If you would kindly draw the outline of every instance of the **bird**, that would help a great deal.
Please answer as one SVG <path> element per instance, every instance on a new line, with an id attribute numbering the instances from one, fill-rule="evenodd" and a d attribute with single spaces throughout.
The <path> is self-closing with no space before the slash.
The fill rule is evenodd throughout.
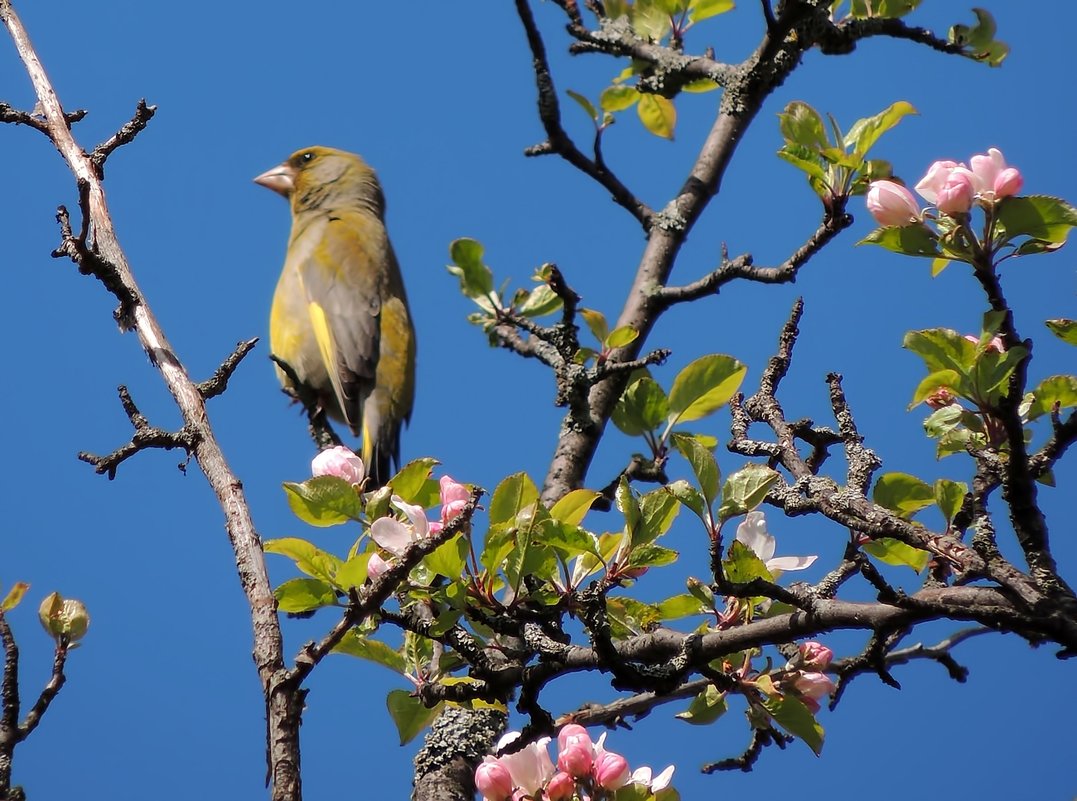
<path id="1" fill-rule="evenodd" d="M 362 438 L 361 455 L 373 485 L 381 487 L 390 479 L 393 464 L 399 467 L 400 432 L 412 415 L 415 388 L 416 338 L 402 276 L 384 223 L 385 203 L 383 191 L 374 170 L 358 155 L 329 147 L 313 146 L 296 151 L 286 161 L 254 178 L 254 182 L 285 197 L 291 205 L 292 223 L 284 265 L 274 293 L 270 315 L 270 348 L 274 357 L 288 365 L 296 378 L 312 392 L 322 409 Z M 296 395 L 293 380 L 278 363 L 276 372 L 284 390 Z"/>

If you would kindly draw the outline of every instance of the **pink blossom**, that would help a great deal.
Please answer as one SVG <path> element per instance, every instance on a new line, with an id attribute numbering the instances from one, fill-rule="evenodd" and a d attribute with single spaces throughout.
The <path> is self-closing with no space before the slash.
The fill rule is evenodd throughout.
<path id="1" fill-rule="evenodd" d="M 362 483 L 365 477 L 365 467 L 362 461 L 356 454 L 346 447 L 342 446 L 336 446 L 321 451 L 312 459 L 311 470 L 313 476 L 331 475 L 341 478 L 353 485 Z"/>
<path id="2" fill-rule="evenodd" d="M 430 533 L 430 524 L 422 507 L 404 502 L 400 497 L 395 495 L 391 497 L 391 504 L 405 514 L 409 522 L 406 524 L 392 517 L 379 518 L 372 523 L 370 530 L 371 536 L 378 545 L 396 556 L 402 556 L 411 544 L 428 537 Z"/>
<path id="3" fill-rule="evenodd" d="M 550 737 L 543 737 L 513 753 L 503 755 L 500 760 L 509 770 L 515 786 L 527 795 L 536 796 L 546 782 L 554 776 L 555 770 L 547 749 Z M 496 750 L 500 751 L 520 737 L 520 732 L 508 732 L 498 742 Z"/>
<path id="4" fill-rule="evenodd" d="M 367 576 L 372 580 L 377 578 L 387 571 L 390 567 L 390 563 L 380 556 L 377 552 L 371 554 L 367 567 Z"/>
<path id="5" fill-rule="evenodd" d="M 940 386 L 924 399 L 925 404 L 930 408 L 935 410 L 952 405 L 956 401 L 956 396 L 951 388 L 944 386 Z"/>
<path id="6" fill-rule="evenodd" d="M 871 183 L 866 198 L 866 203 L 868 210 L 880 225 L 888 227 L 902 227 L 916 223 L 920 215 L 920 208 L 911 192 L 904 186 L 895 182 L 886 180 L 879 180 Z"/>
<path id="7" fill-rule="evenodd" d="M 815 641 L 809 641 L 799 645 L 798 649 L 800 654 L 801 664 L 804 667 L 813 669 L 818 671 L 825 670 L 829 665 L 833 657 L 833 653 L 831 649 Z"/>
<path id="8" fill-rule="evenodd" d="M 507 801 L 513 795 L 513 779 L 507 767 L 499 760 L 491 756 L 486 756 L 483 762 L 478 765 L 475 774 L 475 785 L 487 801 Z"/>
<path id="9" fill-rule="evenodd" d="M 833 693 L 835 689 L 835 684 L 828 676 L 820 672 L 802 672 L 794 680 L 793 685 L 802 697 L 817 700 Z"/>
<path id="10" fill-rule="evenodd" d="M 630 774 L 627 760 L 622 756 L 613 752 L 603 750 L 595 757 L 592 774 L 597 785 L 603 789 L 616 790 L 623 786 L 628 782 Z"/>
<path id="11" fill-rule="evenodd" d="M 972 173 L 965 168 L 958 166 L 951 171 L 943 185 L 938 189 L 935 204 L 940 212 L 950 215 L 969 212 L 977 194 L 977 188 L 974 182 Z"/>
<path id="12" fill-rule="evenodd" d="M 753 551 L 765 564 L 767 568 L 775 578 L 783 571 L 803 570 L 813 564 L 817 556 L 774 557 L 776 542 L 774 537 L 767 531 L 764 513 L 758 511 L 754 511 L 747 514 L 744 521 L 738 526 L 735 539 Z"/>
<path id="13" fill-rule="evenodd" d="M 994 336 L 987 344 L 984 352 L 1004 353 L 1006 349 L 1003 340 L 998 336 Z M 978 346 L 980 343 L 980 338 L 971 334 L 964 337 L 967 340 Z"/>
<path id="14" fill-rule="evenodd" d="M 584 739 L 590 747 L 592 743 L 587 730 L 584 726 L 574 723 L 569 723 L 562 727 L 558 734 L 558 750 L 564 750 L 570 738 Z"/>
<path id="15" fill-rule="evenodd" d="M 466 486 L 457 482 L 446 474 L 440 478 L 440 499 L 442 504 L 441 515 L 441 523 L 446 524 L 460 514 L 470 499 L 470 492 Z"/>
<path id="16" fill-rule="evenodd" d="M 941 160 L 933 163 L 929 168 L 927 173 L 915 187 L 916 192 L 930 203 L 935 204 L 937 199 L 938 192 L 942 189 L 953 170 L 962 166 L 955 162 L 947 160 Z"/>
<path id="17" fill-rule="evenodd" d="M 1017 169 L 1012 167 L 1008 167 L 1000 172 L 994 181 L 993 188 L 995 199 L 1000 200 L 1003 198 L 1017 194 L 1023 186 L 1023 177 Z"/>
<path id="18" fill-rule="evenodd" d="M 544 794 L 545 801 L 567 801 L 571 799 L 576 789 L 576 783 L 572 776 L 567 773 L 557 772 L 546 786 Z"/>
<path id="19" fill-rule="evenodd" d="M 584 777 L 590 773 L 594 762 L 593 749 L 590 739 L 586 734 L 579 736 L 569 736 L 564 745 L 560 747 L 557 763 L 558 769 L 576 778 Z"/>

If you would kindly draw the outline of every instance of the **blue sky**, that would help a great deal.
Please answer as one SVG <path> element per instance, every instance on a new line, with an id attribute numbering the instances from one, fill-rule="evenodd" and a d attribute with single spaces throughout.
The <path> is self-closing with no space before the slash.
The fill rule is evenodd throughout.
<path id="1" fill-rule="evenodd" d="M 88 148 L 112 134 L 143 96 L 160 108 L 148 131 L 109 161 L 106 185 L 117 228 L 142 288 L 191 374 L 205 378 L 240 339 L 263 335 L 289 224 L 285 203 L 249 180 L 304 145 L 325 144 L 363 153 L 387 189 L 389 229 L 405 274 L 419 340 L 418 398 L 403 457 L 436 456 L 454 477 L 488 487 L 521 468 L 541 481 L 559 424 L 551 378 L 537 365 L 487 347 L 445 267 L 449 242 L 462 235 L 482 240 L 496 277 L 526 286 L 535 266 L 553 260 L 589 305 L 615 318 L 643 243 L 638 226 L 596 186 L 555 158 L 525 159 L 521 150 L 541 139 L 528 52 L 509 3 L 281 3 L 97 3 L 59 1 L 18 7 L 66 108 L 91 110 L 75 133 Z M 109 482 L 75 459 L 77 451 L 108 452 L 130 436 L 114 387 L 125 383 L 153 424 L 173 428 L 179 415 L 134 337 L 117 335 L 106 292 L 48 253 L 57 245 L 55 206 L 76 204 L 72 179 L 50 144 L 32 130 L 3 126 L 3 199 L 5 375 L 0 432 L 6 456 L 0 582 L 31 581 L 31 599 L 10 616 L 23 651 L 23 691 L 29 699 L 47 676 L 51 646 L 33 618 L 38 600 L 53 589 L 85 601 L 94 617 L 89 636 L 69 661 L 68 684 L 38 730 L 17 752 L 16 777 L 36 799 L 87 797 L 186 799 L 197 786 L 217 797 L 263 798 L 263 721 L 245 607 L 218 508 L 197 469 L 180 474 L 175 453 L 142 453 Z M 954 798 L 1074 797 L 1070 712 L 1077 701 L 1072 667 L 1013 638 L 989 636 L 962 645 L 957 656 L 973 670 L 968 684 L 954 685 L 936 664 L 900 668 L 901 693 L 864 676 L 823 720 L 828 738 L 820 760 L 800 744 L 764 755 L 754 774 L 701 776 L 699 764 L 739 753 L 748 735 L 738 711 L 708 729 L 693 730 L 662 709 L 610 741 L 636 764 L 678 764 L 675 783 L 685 797 L 812 792 L 836 799 L 944 793 Z M 1014 51 L 997 71 L 900 42 L 868 41 L 851 57 L 826 58 L 815 52 L 773 97 L 746 136 L 716 199 L 686 246 L 674 277 L 687 282 L 714 267 L 723 242 L 767 265 L 783 260 L 817 225 L 817 202 L 799 173 L 773 155 L 780 144 L 775 115 L 789 100 L 803 99 L 847 125 L 902 98 L 920 110 L 885 138 L 878 149 L 910 183 L 937 157 L 963 160 L 994 145 L 1025 173 L 1025 191 L 1077 198 L 1072 85 L 1057 65 L 1070 50 L 1077 9 L 1058 2 L 1047 13 L 995 2 L 1000 36 Z M 678 369 L 705 352 L 729 352 L 749 364 L 748 387 L 757 379 L 795 296 L 807 299 L 801 340 L 783 401 L 789 415 L 828 420 L 824 375 L 839 370 L 866 440 L 893 470 L 966 480 L 968 465 L 959 458 L 937 463 L 921 429 L 922 413 L 904 411 L 921 367 L 900 345 L 905 330 L 938 326 L 975 332 L 984 303 L 968 274 L 958 266 L 931 280 L 925 263 L 853 245 L 872 227 L 858 200 L 855 225 L 807 267 L 794 287 L 737 286 L 665 317 L 649 342 L 675 351 L 657 375 L 667 386 Z M 404 682 L 383 669 L 334 656 L 314 673 L 304 728 L 304 782 L 310 799 L 366 791 L 400 795 L 407 791 L 413 747 L 397 748 L 383 697 Z M 312 451 L 302 418 L 279 393 L 263 342 L 210 407 L 214 426 L 247 492 L 262 536 L 312 536 L 324 547 L 347 550 L 348 534 L 306 531 L 288 512 L 280 482 L 306 478 Z M 655 140 L 628 113 L 607 137 L 606 156 L 632 188 L 658 207 L 681 184 L 712 116 L 718 94 L 682 98 L 676 142 Z M 1007 268 L 1003 277 L 1023 334 L 1037 337 L 1034 377 L 1073 370 L 1073 354 L 1044 333 L 1043 318 L 1077 315 L 1072 253 L 1068 250 Z M 537 3 L 559 87 L 595 96 L 621 66 L 597 57 L 568 58 L 556 7 Z M 690 34 L 688 47 L 714 46 L 719 59 L 738 60 L 756 44 L 761 26 L 757 4 L 748 2 Z M 820 553 L 812 581 L 839 557 L 846 533 L 817 521 L 771 518 L 781 554 Z M 679 565 L 638 585 L 644 598 L 665 598 L 705 570 L 703 537 L 685 517 L 668 537 L 682 555 Z M 1067 463 L 1056 469 L 1059 490 L 1041 490 L 1060 565 L 1072 578 L 1077 562 L 1067 493 L 1077 476 Z M 25 109 L 34 101 L 11 45 L 0 45 L 0 99 Z M 612 696 L 598 676 L 551 692 L 546 701 L 555 713 Z M 595 460 L 590 483 L 604 485 L 638 445 L 611 431 Z M 911 18 L 939 30 L 972 16 L 961 3 L 937 2 Z M 290 653 L 332 624 L 318 617 L 286 627 Z M 590 123 L 568 103 L 565 122 L 583 138 Z M 728 421 L 723 412 L 698 427 L 726 439 Z M 934 625 L 909 641 L 933 642 L 953 629 Z M 833 637 L 836 650 L 851 654 L 864 637 Z M 290 577 L 283 559 L 270 557 L 275 581 Z M 724 472 L 741 462 L 719 450 Z"/>

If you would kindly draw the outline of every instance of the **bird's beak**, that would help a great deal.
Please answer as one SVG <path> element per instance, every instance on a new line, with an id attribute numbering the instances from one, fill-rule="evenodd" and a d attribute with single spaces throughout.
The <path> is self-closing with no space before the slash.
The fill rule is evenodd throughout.
<path id="1" fill-rule="evenodd" d="M 261 174 L 253 179 L 256 183 L 278 193 L 287 198 L 295 188 L 296 170 L 286 162 Z"/>

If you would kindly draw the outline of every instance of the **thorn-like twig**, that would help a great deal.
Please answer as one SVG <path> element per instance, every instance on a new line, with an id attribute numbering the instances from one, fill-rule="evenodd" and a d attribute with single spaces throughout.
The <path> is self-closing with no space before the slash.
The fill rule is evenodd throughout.
<path id="1" fill-rule="evenodd" d="M 205 400 L 220 395 L 226 390 L 228 382 L 231 376 L 238 367 L 243 358 L 252 350 L 258 341 L 257 337 L 238 343 L 235 349 L 215 371 L 212 377 L 196 385 Z"/>

